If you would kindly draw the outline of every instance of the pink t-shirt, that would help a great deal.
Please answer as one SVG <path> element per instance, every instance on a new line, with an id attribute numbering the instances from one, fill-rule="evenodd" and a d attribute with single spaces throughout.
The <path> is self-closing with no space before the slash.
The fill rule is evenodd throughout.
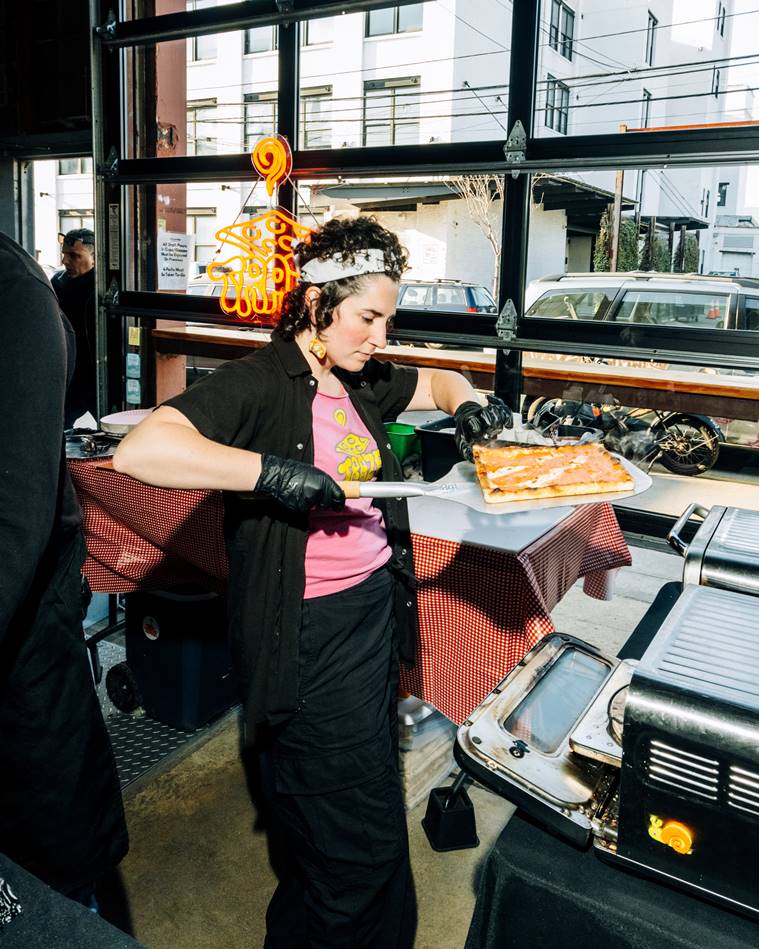
<path id="1" fill-rule="evenodd" d="M 388 560 L 391 554 L 381 513 L 372 503 L 372 499 L 348 500 L 343 511 L 322 511 L 314 508 L 310 515 L 305 564 L 306 579 L 305 598 L 317 597 L 347 589 L 361 582 Z M 314 465 L 339 481 L 374 481 L 381 467 L 379 449 L 347 395 L 329 396 L 317 391 L 313 404 Z"/>

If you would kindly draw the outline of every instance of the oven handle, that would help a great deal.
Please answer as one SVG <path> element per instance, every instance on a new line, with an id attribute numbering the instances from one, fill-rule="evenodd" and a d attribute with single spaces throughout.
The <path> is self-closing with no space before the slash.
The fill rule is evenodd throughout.
<path id="1" fill-rule="evenodd" d="M 702 519 L 706 518 L 711 509 L 704 507 L 696 502 L 689 505 L 669 532 L 667 536 L 667 540 L 672 548 L 682 556 L 685 556 L 688 546 L 679 535 L 689 520 L 694 514 Z"/>

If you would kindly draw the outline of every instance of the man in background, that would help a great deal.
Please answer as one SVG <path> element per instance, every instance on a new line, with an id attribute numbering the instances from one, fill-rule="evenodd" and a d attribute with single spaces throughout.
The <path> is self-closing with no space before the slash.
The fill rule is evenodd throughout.
<path id="1" fill-rule="evenodd" d="M 80 228 L 65 233 L 62 242 L 62 261 L 64 269 L 55 274 L 51 281 L 61 308 L 70 322 L 75 334 L 76 344 L 76 359 L 74 371 L 66 398 L 65 427 L 70 428 L 78 418 L 88 411 L 97 419 L 96 329 L 95 250 L 95 238 L 93 230 Z"/>
<path id="2" fill-rule="evenodd" d="M 73 335 L 42 268 L 11 239 L 0 232 L 0 408 L 5 422 L 0 430 L 0 750 L 0 852 L 59 891 L 95 908 L 94 883 L 121 860 L 127 849 L 127 835 L 114 757 L 93 684 L 81 622 L 81 569 L 85 554 L 78 503 L 65 465 L 63 433 L 66 384 L 73 361 Z"/>

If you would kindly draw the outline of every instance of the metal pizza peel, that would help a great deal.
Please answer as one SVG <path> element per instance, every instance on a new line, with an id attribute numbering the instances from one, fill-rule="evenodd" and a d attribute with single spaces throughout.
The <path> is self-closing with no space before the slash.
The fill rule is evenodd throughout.
<path id="1" fill-rule="evenodd" d="M 652 479 L 630 461 L 614 453 L 615 458 L 633 478 L 634 484 L 631 489 L 620 492 L 602 492 L 575 496 L 569 495 L 556 498 L 544 498 L 522 501 L 495 503 L 486 503 L 478 482 L 474 465 L 469 462 L 459 462 L 442 478 L 434 482 L 413 481 L 393 482 L 376 481 L 372 482 L 349 481 L 339 483 L 348 499 L 361 498 L 405 498 L 420 497 L 451 501 L 462 504 L 480 513 L 491 515 L 500 515 L 547 508 L 573 507 L 586 504 L 611 503 L 640 494 L 652 486 Z"/>

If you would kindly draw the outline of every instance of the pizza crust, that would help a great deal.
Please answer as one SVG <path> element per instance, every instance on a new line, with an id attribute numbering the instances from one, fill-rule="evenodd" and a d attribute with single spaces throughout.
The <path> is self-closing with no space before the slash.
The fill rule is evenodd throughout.
<path id="1" fill-rule="evenodd" d="M 634 489 L 634 480 L 626 468 L 598 443 L 555 447 L 509 446 L 498 447 L 474 446 L 473 451 L 477 475 L 486 503 L 496 503 L 625 491 Z"/>

